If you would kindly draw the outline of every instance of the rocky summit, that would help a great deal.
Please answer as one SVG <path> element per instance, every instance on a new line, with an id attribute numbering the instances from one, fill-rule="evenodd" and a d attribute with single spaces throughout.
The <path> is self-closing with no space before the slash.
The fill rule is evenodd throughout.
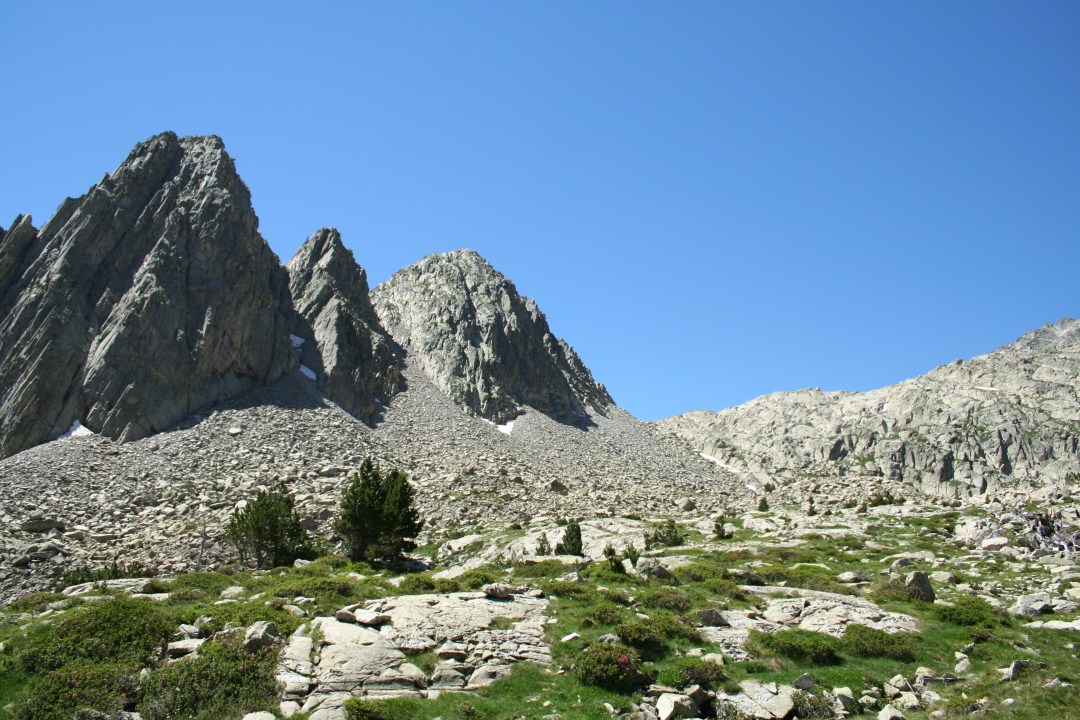
<path id="1" fill-rule="evenodd" d="M 297 364 L 288 335 L 292 313 L 286 273 L 260 235 L 248 192 L 218 137 L 183 138 L 168 132 L 139 144 L 119 167 L 79 199 L 66 199 L 49 222 L 35 231 L 29 217 L 20 217 L 0 240 L 0 453 L 7 456 L 54 438 L 78 423 L 109 437 L 131 441 L 168 428 L 201 407 L 236 395 L 256 383 L 274 381 Z"/>
<path id="2" fill-rule="evenodd" d="M 66 200 L 40 230 L 25 216 L 0 233 L 0 602 L 0 717 L 67 720 L 88 709 L 109 720 L 160 720 L 173 717 L 339 720 L 361 718 L 617 718 L 621 720 L 841 718 L 1067 717 L 1077 704 L 1075 635 L 1080 627 L 1080 321 L 1063 318 L 987 355 L 955 362 L 899 384 L 865 393 L 802 391 L 772 394 L 739 407 L 645 423 L 619 408 L 571 347 L 554 334 L 541 310 L 483 258 L 469 250 L 427 256 L 370 291 L 366 274 L 334 228 L 319 229 L 284 267 L 262 238 L 247 190 L 219 138 L 162 134 L 139 144 L 122 164 L 81 198 Z M 397 560 L 347 559 L 338 529 L 343 490 L 368 457 L 406 474 L 423 527 L 414 552 Z M 231 517 L 282 484 L 296 504 L 291 530 L 311 532 L 310 557 L 274 570 L 241 568 L 225 531 Z"/>
<path id="3" fill-rule="evenodd" d="M 520 296 L 511 282 L 473 251 L 463 250 L 441 255 L 432 255 L 392 276 L 374 291 L 374 300 L 380 316 L 393 337 L 408 351 L 413 363 L 448 397 L 479 416 L 503 425 L 521 414 L 526 405 L 559 420 L 574 423 L 588 422 L 588 411 L 603 413 L 613 402 L 604 387 L 596 383 L 573 349 L 551 333 L 545 317 L 533 300 Z"/>
<path id="4" fill-rule="evenodd" d="M 758 492 L 776 488 L 792 502 L 857 502 L 869 492 L 904 497 L 913 492 L 948 498 L 968 498 L 1007 492 L 1048 497 L 1075 489 L 1080 480 L 1080 321 L 1066 318 L 1028 333 L 1012 344 L 970 360 L 957 360 L 920 377 L 866 393 L 826 392 L 814 389 L 772 394 L 721 412 L 693 412 L 658 422 L 657 427 L 682 439 L 711 461 L 742 476 Z"/>

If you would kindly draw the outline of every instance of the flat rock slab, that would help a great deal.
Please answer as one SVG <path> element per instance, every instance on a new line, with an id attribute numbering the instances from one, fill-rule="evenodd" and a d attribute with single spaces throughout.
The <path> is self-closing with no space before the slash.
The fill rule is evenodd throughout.
<path id="1" fill-rule="evenodd" d="M 368 609 L 389 616 L 391 621 L 378 630 L 381 634 L 396 645 L 411 644 L 418 638 L 428 638 L 435 644 L 457 640 L 471 633 L 487 629 L 496 618 L 505 618 L 518 621 L 540 619 L 547 607 L 547 600 L 540 598 L 513 597 L 507 600 L 496 600 L 479 593 L 453 593 L 446 595 L 412 595 L 391 597 L 369 602 Z"/>
<path id="2" fill-rule="evenodd" d="M 847 626 L 853 623 L 868 626 L 888 633 L 907 632 L 917 632 L 919 628 L 916 619 L 904 614 L 885 611 L 874 603 L 863 598 L 834 593 L 775 586 L 742 586 L 744 591 L 767 596 L 782 594 L 788 597 L 769 597 L 767 607 L 762 615 L 764 619 L 777 625 L 797 627 L 804 630 L 820 632 L 838 637 L 842 637 Z"/>

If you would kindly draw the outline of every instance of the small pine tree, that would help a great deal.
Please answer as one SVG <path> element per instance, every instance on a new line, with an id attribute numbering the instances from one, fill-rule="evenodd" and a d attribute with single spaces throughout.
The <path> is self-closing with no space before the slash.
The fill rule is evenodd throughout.
<path id="1" fill-rule="evenodd" d="M 757 506 L 757 510 L 760 512 L 765 512 L 769 510 L 769 505 L 765 496 L 763 495 L 760 499 Z"/>
<path id="2" fill-rule="evenodd" d="M 628 543 L 624 550 L 624 558 L 630 561 L 632 566 L 636 567 L 638 561 L 640 557 L 640 552 L 633 543 Z"/>
<path id="3" fill-rule="evenodd" d="M 250 565 L 260 569 L 290 565 L 298 558 L 310 559 L 314 554 L 311 538 L 301 525 L 293 497 L 284 484 L 280 482 L 267 490 L 258 492 L 255 499 L 245 507 L 235 509 L 223 537 L 236 548 L 241 564 Z"/>
<path id="4" fill-rule="evenodd" d="M 580 525 L 577 520 L 570 520 L 567 524 L 561 541 L 556 546 L 555 552 L 559 555 L 572 555 L 583 556 L 583 546 Z"/>
<path id="5" fill-rule="evenodd" d="M 726 540 L 732 538 L 732 533 L 727 530 L 725 526 L 726 524 L 726 516 L 722 515 L 714 521 L 714 537 L 718 540 Z"/>
<path id="6" fill-rule="evenodd" d="M 412 540 L 423 525 L 413 504 L 413 493 L 404 474 L 397 470 L 391 471 L 384 479 L 379 468 L 370 457 L 364 460 L 358 473 L 354 473 L 351 483 L 343 493 L 340 513 L 334 524 L 335 531 L 341 535 L 349 557 L 354 560 L 374 559 L 391 560 L 416 547 Z"/>
<path id="7" fill-rule="evenodd" d="M 673 519 L 668 519 L 663 526 L 655 530 L 645 534 L 645 540 L 646 548 L 660 547 L 664 546 L 669 547 L 679 546 L 685 543 L 685 537 Z"/>
<path id="8" fill-rule="evenodd" d="M 548 539 L 546 533 L 542 533 L 536 547 L 536 552 L 537 556 L 552 555 L 552 549 Z"/>

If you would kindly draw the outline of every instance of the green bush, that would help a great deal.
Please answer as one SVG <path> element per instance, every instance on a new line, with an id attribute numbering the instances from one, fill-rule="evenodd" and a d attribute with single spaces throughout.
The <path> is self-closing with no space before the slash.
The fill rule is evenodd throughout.
<path id="1" fill-rule="evenodd" d="M 627 606 L 631 605 L 631 597 L 627 591 L 620 589 L 598 588 L 596 592 L 601 598 L 617 605 Z"/>
<path id="2" fill-rule="evenodd" d="M 836 716 L 832 706 L 832 700 L 823 696 L 804 691 L 797 690 L 791 695 L 795 708 L 795 716 L 801 719 L 818 718 L 832 718 Z"/>
<path id="3" fill-rule="evenodd" d="M 841 644 L 839 640 L 827 634 L 797 629 L 791 629 L 770 633 L 763 633 L 759 631 L 751 631 L 750 638 L 751 645 L 762 647 L 774 654 L 798 661 L 809 662 L 815 664 L 835 664 L 841 661 L 840 652 Z"/>
<path id="4" fill-rule="evenodd" d="M 316 598 L 320 604 L 327 603 L 341 599 L 352 598 L 362 593 L 362 589 L 368 589 L 368 595 L 376 588 L 371 582 L 362 583 L 347 577 L 319 577 L 291 576 L 273 584 L 272 591 L 276 597 L 290 599 L 300 596 Z"/>
<path id="5" fill-rule="evenodd" d="M 121 711 L 137 691 L 138 665 L 114 663 L 81 663 L 71 666 L 49 671 L 33 683 L 28 694 L 16 711 L 17 720 L 70 720 L 79 710 L 95 710 L 107 713 Z"/>
<path id="6" fill-rule="evenodd" d="M 645 542 L 646 548 L 679 546 L 684 544 L 685 538 L 682 532 L 678 527 L 673 519 L 668 519 L 663 526 L 653 531 L 645 533 Z"/>
<path id="7" fill-rule="evenodd" d="M 655 623 L 651 623 L 644 620 L 636 620 L 628 622 L 621 623 L 614 628 L 614 633 L 626 644 L 643 650 L 656 651 L 665 649 L 668 644 L 668 636 Z"/>
<path id="8" fill-rule="evenodd" d="M 143 698 L 138 708 L 146 720 L 170 720 L 177 718 L 196 720 L 214 720 L 218 718 L 239 716 L 240 711 L 269 710 L 276 708 L 278 699 L 275 675 L 278 653 L 276 648 L 266 648 L 253 652 L 246 650 L 239 635 L 205 643 L 197 658 L 167 665 L 153 672 L 143 686 Z"/>
<path id="9" fill-rule="evenodd" d="M 972 596 L 964 596 L 956 599 L 953 606 L 936 606 L 936 613 L 941 620 L 965 627 L 975 627 L 990 628 L 1000 625 L 1006 625 L 1010 622 L 1006 616 L 981 598 Z"/>
<path id="10" fill-rule="evenodd" d="M 919 603 L 925 603 L 916 588 L 910 587 L 900 578 L 893 578 L 873 593 L 874 600 L 889 602 L 887 601 L 893 601 Z"/>
<path id="11" fill-rule="evenodd" d="M 457 578 L 462 587 L 472 590 L 477 590 L 483 586 L 498 581 L 500 576 L 489 568 L 483 567 L 468 570 Z"/>
<path id="12" fill-rule="evenodd" d="M 435 581 L 427 574 L 411 574 L 404 577 L 400 584 L 397 587 L 397 592 L 404 595 L 428 594 L 435 592 L 436 588 Z"/>
<path id="13" fill-rule="evenodd" d="M 561 541 L 556 546 L 555 553 L 559 555 L 575 555 L 579 556 L 583 555 L 583 547 L 580 524 L 577 520 L 570 520 L 567 524 Z"/>
<path id="14" fill-rule="evenodd" d="M 118 562 L 118 555 L 115 555 L 108 565 L 96 568 L 83 565 L 74 568 L 63 575 L 57 584 L 58 590 L 69 586 L 91 582 L 99 582 L 116 579 L 129 578 L 144 578 L 154 576 L 154 571 L 136 562 L 122 564 Z"/>
<path id="15" fill-rule="evenodd" d="M 515 566 L 513 575 L 524 578 L 552 578 L 561 575 L 566 571 L 566 567 L 560 562 L 554 559 L 550 559 L 542 561 Z"/>
<path id="16" fill-rule="evenodd" d="M 585 614 L 588 618 L 598 623 L 606 625 L 614 625 L 623 621 L 624 617 L 623 612 L 617 606 L 606 604 L 602 604 L 592 608 Z"/>
<path id="17" fill-rule="evenodd" d="M 45 609 L 48 604 L 59 601 L 71 599 L 57 592 L 35 592 L 23 596 L 11 602 L 7 607 L 8 610 L 14 612 L 39 612 Z"/>
<path id="18" fill-rule="evenodd" d="M 724 681 L 725 677 L 722 666 L 716 663 L 704 660 L 699 657 L 679 658 L 673 666 L 666 669 L 661 673 L 658 679 L 659 683 L 670 687 L 683 688 L 695 684 L 708 688 L 716 688 Z"/>
<path id="19" fill-rule="evenodd" d="M 553 596 L 577 598 L 586 598 L 594 595 L 595 591 L 592 587 L 584 583 L 557 580 L 543 584 L 542 589 L 546 596 Z"/>
<path id="20" fill-rule="evenodd" d="M 684 612 L 690 608 L 690 601 L 686 594 L 674 588 L 666 587 L 642 592 L 637 601 L 644 607 L 664 609 L 679 612 Z"/>
<path id="21" fill-rule="evenodd" d="M 235 509 L 223 537 L 236 548 L 240 563 L 262 569 L 292 565 L 297 558 L 310 559 L 315 556 L 311 538 L 301 525 L 292 494 L 281 481 L 268 490 L 260 490 L 254 499 L 244 507 Z"/>
<path id="22" fill-rule="evenodd" d="M 351 698 L 344 706 L 346 713 L 346 720 L 392 720 L 392 718 L 377 707 L 371 704 L 371 701 L 365 701 L 358 698 Z"/>
<path id="23" fill-rule="evenodd" d="M 904 661 L 911 661 L 915 659 L 918 646 L 917 636 L 911 633 L 889 633 L 863 625 L 852 623 L 846 627 L 843 640 L 846 646 L 854 654 L 861 657 L 881 657 Z"/>
<path id="24" fill-rule="evenodd" d="M 359 473 L 355 473 L 342 498 L 340 514 L 334 524 L 335 531 L 342 537 L 350 558 L 354 560 L 374 559 L 388 561 L 396 559 L 416 546 L 413 540 L 423 526 L 414 504 L 413 492 L 404 473 L 398 470 L 392 470 L 384 476 L 369 456 L 362 464 Z"/>
<path id="25" fill-rule="evenodd" d="M 18 654 L 19 663 L 30 673 L 58 669 L 73 663 L 86 661 L 131 664 L 142 667 L 161 654 L 178 622 L 172 614 L 148 601 L 119 597 L 74 610 L 67 616 L 30 637 Z"/>
<path id="26" fill-rule="evenodd" d="M 630 648 L 617 644 L 594 644 L 582 651 L 578 656 L 574 665 L 574 669 L 581 681 L 587 684 L 599 686 L 617 692 L 630 692 L 642 682 L 639 656 Z"/>

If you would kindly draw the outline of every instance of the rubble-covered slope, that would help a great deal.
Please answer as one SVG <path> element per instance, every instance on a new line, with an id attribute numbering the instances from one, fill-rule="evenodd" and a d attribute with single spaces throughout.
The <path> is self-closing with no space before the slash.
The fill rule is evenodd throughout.
<path id="1" fill-rule="evenodd" d="M 814 491 L 826 497 L 866 496 L 870 489 L 895 486 L 904 491 L 918 490 L 936 495 L 964 497 L 1016 487 L 1026 489 L 1080 485 L 1080 320 L 1066 319 L 1038 329 L 993 352 L 968 360 L 958 360 L 903 383 L 863 393 L 805 390 L 772 394 L 718 413 L 698 411 L 660 421 L 656 427 L 688 442 L 693 448 L 746 477 L 756 486 L 795 484 L 790 491 L 805 496 Z"/>

